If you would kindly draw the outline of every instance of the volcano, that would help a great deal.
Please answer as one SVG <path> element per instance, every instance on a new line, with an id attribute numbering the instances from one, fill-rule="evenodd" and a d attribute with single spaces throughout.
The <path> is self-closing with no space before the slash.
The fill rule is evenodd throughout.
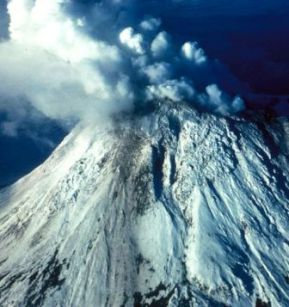
<path id="1" fill-rule="evenodd" d="M 224 117 L 197 111 L 184 103 L 174 104 L 167 102 L 154 105 L 154 111 L 125 116 L 122 120 L 115 118 L 107 127 L 99 127 L 93 123 L 77 125 L 46 161 L 31 173 L 0 192 L 0 306 L 285 306 L 289 305 L 289 184 L 288 180 L 289 122 L 283 118 L 268 120 L 261 115 L 253 120 L 253 115 Z"/>

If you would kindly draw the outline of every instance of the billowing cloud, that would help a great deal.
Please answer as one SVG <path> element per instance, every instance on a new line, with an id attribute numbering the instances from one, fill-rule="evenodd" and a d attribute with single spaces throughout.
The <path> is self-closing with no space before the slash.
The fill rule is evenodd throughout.
<path id="1" fill-rule="evenodd" d="M 20 1 L 12 0 L 8 6 L 10 17 L 10 40 L 0 44 L 0 76 L 1 82 L 0 91 L 1 97 L 8 97 L 11 104 L 20 98 L 27 100 L 35 107 L 47 116 L 58 119 L 63 119 L 72 117 L 79 118 L 94 116 L 98 118 L 132 106 L 133 92 L 129 84 L 129 77 L 123 73 L 121 52 L 117 46 L 92 38 L 83 29 L 84 21 L 66 14 L 63 6 L 66 2 L 41 0 L 33 1 Z"/>
<path id="2" fill-rule="evenodd" d="M 239 97 L 237 97 L 231 98 L 219 89 L 217 85 L 213 84 L 206 86 L 206 88 L 205 93 L 201 94 L 198 99 L 199 103 L 204 106 L 217 113 L 224 114 L 236 113 L 244 109 L 244 104 L 243 100 Z"/>
<path id="3" fill-rule="evenodd" d="M 179 80 L 168 80 L 158 85 L 152 85 L 148 86 L 147 91 L 147 98 L 150 100 L 156 99 L 159 100 L 169 99 L 169 100 L 177 102 L 192 100 L 194 98 L 195 92 L 195 91 L 192 85 L 189 81 L 183 78 Z"/>
<path id="4" fill-rule="evenodd" d="M 170 39 L 168 34 L 164 31 L 162 31 L 155 37 L 151 44 L 151 52 L 155 58 L 159 58 L 166 55 L 168 53 L 169 53 L 171 48 L 170 43 Z"/>
<path id="5" fill-rule="evenodd" d="M 121 43 L 126 46 L 131 50 L 137 54 L 143 54 L 145 53 L 144 46 L 144 40 L 142 35 L 138 33 L 135 33 L 134 29 L 131 27 L 127 27 L 129 28 L 126 28 L 121 32 L 119 36 L 120 40 Z"/>
<path id="6" fill-rule="evenodd" d="M 159 84 L 166 81 L 167 80 L 169 80 L 172 75 L 171 67 L 168 63 L 162 62 L 160 63 L 155 63 L 151 65 L 146 66 L 143 68 L 143 72 L 148 78 L 150 83 L 153 84 Z"/>
<path id="7" fill-rule="evenodd" d="M 244 106 L 241 98 L 231 98 L 222 92 L 217 85 L 212 85 L 211 78 L 207 78 L 210 63 L 203 49 L 195 42 L 185 42 L 180 45 L 174 43 L 173 37 L 161 28 L 161 20 L 152 16 L 138 21 L 131 15 L 138 4 L 132 0 L 112 0 L 89 2 L 87 10 L 81 2 L 70 0 L 11 0 L 8 5 L 10 19 L 9 32 L 10 38 L 0 44 L 0 109 L 7 111 L 19 106 L 20 101 L 25 101 L 25 109 L 29 103 L 40 112 L 51 118 L 63 120 L 72 119 L 101 119 L 123 110 L 129 110 L 139 98 L 150 100 L 154 99 L 163 100 L 169 99 L 176 102 L 186 100 L 206 110 L 227 114 L 240 111 Z M 11 120 L 1 128 L 11 134 L 16 130 Z M 203 75 L 202 82 L 193 78 Z"/>
<path id="8" fill-rule="evenodd" d="M 188 60 L 192 61 L 197 64 L 200 64 L 206 62 L 207 58 L 206 57 L 203 49 L 198 46 L 197 42 L 191 43 L 193 42 L 187 42 L 184 44 L 183 45 L 181 50 L 184 57 Z"/>
<path id="9" fill-rule="evenodd" d="M 152 18 L 148 18 L 142 21 L 140 24 L 141 29 L 147 31 L 155 31 L 159 28 L 161 24 L 161 20 L 159 18 L 155 18 L 151 17 Z"/>

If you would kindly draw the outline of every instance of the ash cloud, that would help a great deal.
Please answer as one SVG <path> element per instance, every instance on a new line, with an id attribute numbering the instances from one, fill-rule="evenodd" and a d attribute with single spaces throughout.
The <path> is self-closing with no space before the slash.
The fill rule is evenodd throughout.
<path id="1" fill-rule="evenodd" d="M 7 8 L 10 19 L 9 28 L 9 38 L 0 42 L 0 109 L 12 113 L 15 108 L 21 108 L 21 101 L 29 102 L 33 107 L 49 118 L 65 121 L 72 119 L 106 121 L 112 114 L 132 108 L 140 98 L 145 101 L 170 99 L 177 103 L 182 100 L 186 100 L 196 107 L 226 115 L 241 111 L 245 107 L 240 97 L 230 97 L 221 90 L 210 74 L 212 62 L 198 43 L 193 41 L 184 42 L 180 45 L 174 43 L 174 38 L 162 28 L 162 21 L 156 16 L 150 15 L 140 20 L 133 15 L 139 4 L 132 0 L 123 1 L 119 0 L 91 1 L 86 2 L 67 0 L 52 1 L 48 0 L 11 0 L 8 4 Z M 2 131 L 12 134 L 16 133 L 17 121 L 21 122 L 21 114 L 9 123 L 4 123 Z M 27 107 L 23 102 L 23 109 Z"/>

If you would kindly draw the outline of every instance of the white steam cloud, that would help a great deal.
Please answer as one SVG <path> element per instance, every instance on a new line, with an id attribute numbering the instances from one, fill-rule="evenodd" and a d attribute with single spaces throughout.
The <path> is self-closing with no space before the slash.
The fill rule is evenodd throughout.
<path id="1" fill-rule="evenodd" d="M 190 42 L 186 42 L 182 47 L 182 52 L 184 57 L 189 60 L 195 62 L 193 63 L 200 64 L 206 62 L 207 58 L 206 57 L 203 49 L 199 48 L 197 42 L 192 43 Z"/>
<path id="2" fill-rule="evenodd" d="M 39 0 L 35 1 L 13 0 L 7 5 L 10 17 L 10 41 L 0 44 L 0 76 L 1 82 L 0 91 L 1 95 L 14 99 L 22 97 L 28 100 L 38 109 L 46 115 L 53 118 L 81 117 L 93 114 L 102 116 L 110 113 L 117 109 L 127 108 L 132 104 L 133 92 L 129 87 L 129 77 L 122 73 L 122 59 L 119 49 L 102 41 L 93 39 L 82 30 L 83 22 L 64 13 L 63 5 L 68 1 L 59 1 Z"/>
<path id="3" fill-rule="evenodd" d="M 203 78 L 202 82 L 193 79 L 196 70 L 203 71 L 205 76 L 210 63 L 203 49 L 195 42 L 186 42 L 181 46 L 174 45 L 173 38 L 161 28 L 161 19 L 150 17 L 135 22 L 133 18 L 123 18 L 123 7 L 129 8 L 125 12 L 134 12 L 130 9 L 137 5 L 135 1 L 108 0 L 94 2 L 88 10 L 82 9 L 78 1 L 68 0 L 9 0 L 8 11 L 10 18 L 9 39 L 0 43 L 0 109 L 5 110 L 19 107 L 19 100 L 27 101 L 46 116 L 55 119 L 66 119 L 70 118 L 83 119 L 95 118 L 99 120 L 117 112 L 131 108 L 139 96 L 146 100 L 160 100 L 169 99 L 178 102 L 184 99 L 199 107 L 223 114 L 235 113 L 245 108 L 241 98 L 231 98 L 225 94 L 215 85 Z M 13 134 L 12 123 L 4 124 L 5 131 Z M 123 20 L 133 20 L 127 25 Z"/>
<path id="4" fill-rule="evenodd" d="M 120 41 L 123 45 L 125 45 L 136 54 L 143 54 L 145 53 L 144 44 L 144 40 L 142 35 L 138 33 L 135 33 L 134 29 L 131 27 L 127 27 L 129 28 L 125 28 L 119 35 Z"/>

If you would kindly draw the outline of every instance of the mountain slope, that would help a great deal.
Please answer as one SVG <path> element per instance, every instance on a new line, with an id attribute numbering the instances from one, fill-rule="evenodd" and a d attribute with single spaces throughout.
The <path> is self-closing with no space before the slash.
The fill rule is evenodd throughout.
<path id="1" fill-rule="evenodd" d="M 98 128 L 93 125 L 80 125 L 73 130 L 45 163 L 12 186 L 0 192 L 0 306 L 189 306 L 193 303 L 197 306 L 265 306 L 266 301 L 276 307 L 289 305 L 289 246 L 288 231 L 289 227 L 288 142 L 288 124 L 281 120 L 265 127 L 261 120 L 251 121 L 241 118 L 223 118 L 197 112 L 184 105 L 175 106 L 164 103 L 153 113 L 116 122 L 109 128 Z"/>

